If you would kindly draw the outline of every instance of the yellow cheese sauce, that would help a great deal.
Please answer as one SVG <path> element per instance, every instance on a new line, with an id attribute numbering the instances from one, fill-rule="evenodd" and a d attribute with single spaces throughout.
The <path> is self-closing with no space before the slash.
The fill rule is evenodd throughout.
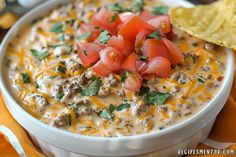
<path id="1" fill-rule="evenodd" d="M 41 121 L 49 125 L 79 134 L 94 136 L 114 137 L 117 136 L 128 136 L 162 130 L 188 119 L 195 115 L 211 101 L 217 93 L 224 78 L 226 54 L 223 48 L 217 47 L 175 29 L 174 41 L 182 49 L 185 58 L 184 62 L 173 67 L 171 74 L 168 78 L 162 79 L 155 77 L 146 77 L 143 86 L 149 88 L 149 90 L 167 93 L 171 95 L 163 105 L 146 105 L 139 93 L 134 93 L 124 90 L 121 76 L 117 74 L 111 74 L 106 78 L 101 78 L 101 86 L 98 95 L 90 96 L 81 96 L 79 91 L 84 90 L 94 75 L 93 71 L 89 68 L 82 66 L 76 50 L 76 39 L 79 35 L 79 29 L 81 21 L 89 20 L 99 7 L 105 5 L 109 1 L 95 2 L 89 2 L 84 0 L 83 2 L 76 2 L 54 9 L 50 14 L 43 18 L 39 19 L 24 27 L 20 32 L 9 44 L 7 49 L 6 64 L 6 71 L 11 89 L 19 103 L 30 113 Z M 56 33 L 51 30 L 57 24 L 62 24 L 61 33 Z M 39 59 L 34 55 L 32 51 L 39 51 L 45 55 L 45 58 Z M 159 4 L 157 1 L 149 0 L 146 7 L 152 7 Z M 111 108 L 120 106 L 123 102 L 123 109 L 114 109 L 111 114 L 107 113 Z M 124 5 L 128 6 L 131 1 L 123 1 Z"/>

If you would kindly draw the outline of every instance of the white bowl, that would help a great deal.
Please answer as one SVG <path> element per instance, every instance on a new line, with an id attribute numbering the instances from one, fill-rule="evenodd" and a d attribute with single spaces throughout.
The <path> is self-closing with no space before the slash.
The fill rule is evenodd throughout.
<path id="1" fill-rule="evenodd" d="M 191 118 L 185 121 L 163 130 L 147 134 L 124 137 L 111 138 L 97 137 L 93 137 L 75 134 L 55 128 L 41 122 L 32 116 L 23 109 L 9 91 L 6 83 L 3 71 L 3 62 L 6 51 L 6 47 L 8 43 L 20 30 L 25 24 L 39 17 L 44 15 L 60 4 L 69 3 L 65 0 L 52 0 L 41 5 L 31 11 L 20 19 L 8 33 L 1 44 L 0 53 L 0 84 L 2 95 L 9 111 L 13 116 L 29 133 L 34 141 L 42 150 L 48 156 L 66 157 L 93 156 L 130 156 L 134 155 L 149 156 L 159 156 L 163 157 L 168 156 L 177 156 L 177 149 L 194 148 L 199 143 L 206 139 L 211 129 L 217 115 L 223 107 L 229 95 L 232 84 L 234 70 L 233 65 L 233 54 L 231 50 L 227 49 L 227 59 L 225 77 L 220 90 L 215 98 L 202 110 Z M 161 0 L 168 5 L 181 5 L 190 6 L 192 5 L 182 0 Z"/>

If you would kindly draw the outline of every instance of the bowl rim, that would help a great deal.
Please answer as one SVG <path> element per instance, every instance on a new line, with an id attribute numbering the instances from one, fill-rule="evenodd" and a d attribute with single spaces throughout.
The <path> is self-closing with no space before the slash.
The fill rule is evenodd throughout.
<path id="1" fill-rule="evenodd" d="M 233 77 L 234 69 L 234 63 L 233 50 L 226 48 L 227 59 L 226 63 L 225 78 L 218 92 L 210 102 L 203 108 L 197 113 L 191 117 L 168 128 L 162 130 L 154 131 L 144 134 L 125 136 L 114 137 L 110 138 L 98 136 L 88 136 L 80 134 L 77 134 L 57 128 L 48 125 L 40 121 L 27 112 L 17 101 L 15 97 L 11 93 L 7 86 L 5 81 L 6 77 L 4 79 L 4 72 L 3 68 L 4 60 L 3 62 L 6 52 L 6 47 L 9 42 L 15 35 L 11 35 L 21 30 L 16 27 L 20 26 L 20 27 L 24 26 L 24 21 L 37 11 L 41 10 L 48 5 L 52 6 L 55 2 L 58 4 L 63 4 L 64 0 L 53 0 L 46 2 L 33 9 L 29 12 L 20 18 L 14 26 L 9 30 L 7 34 L 4 38 L 1 44 L 0 49 L 0 88 L 3 95 L 10 99 L 14 106 L 17 111 L 21 112 L 31 121 L 42 128 L 46 129 L 61 135 L 78 139 L 79 138 L 94 141 L 94 140 L 105 141 L 118 141 L 116 140 L 122 141 L 136 139 L 140 140 L 148 138 L 152 138 L 162 136 L 168 134 L 173 133 L 178 130 L 187 126 L 196 121 L 205 115 L 210 110 L 215 106 L 217 101 L 227 89 L 227 83 L 230 82 Z M 47 10 L 52 11 L 54 7 Z M 40 18 L 40 15 L 36 16 Z M 182 0 L 180 1 L 187 2 Z"/>

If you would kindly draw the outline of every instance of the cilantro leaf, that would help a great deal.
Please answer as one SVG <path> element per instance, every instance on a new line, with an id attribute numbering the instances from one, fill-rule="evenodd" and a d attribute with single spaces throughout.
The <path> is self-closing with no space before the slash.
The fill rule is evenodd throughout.
<path id="1" fill-rule="evenodd" d="M 108 43 L 107 42 L 110 38 L 110 36 L 107 30 L 103 30 L 105 31 L 101 31 L 103 32 L 99 35 L 98 40 L 100 43 L 104 44 Z"/>
<path id="2" fill-rule="evenodd" d="M 150 91 L 149 87 L 143 87 L 143 85 L 140 89 L 139 95 L 142 96 L 143 96 L 148 93 L 150 92 Z"/>
<path id="3" fill-rule="evenodd" d="M 99 117 L 111 120 L 112 119 L 114 118 L 114 114 L 113 116 L 109 111 L 108 113 L 107 109 L 101 109 L 103 110 L 99 113 Z"/>
<path id="4" fill-rule="evenodd" d="M 49 55 L 48 51 L 41 52 L 35 49 L 32 49 L 30 50 L 33 55 L 39 60 L 40 60 L 40 61 L 49 56 Z"/>
<path id="5" fill-rule="evenodd" d="M 58 99 L 59 101 L 64 97 L 64 93 L 60 92 L 56 94 L 57 101 Z"/>
<path id="6" fill-rule="evenodd" d="M 201 83 L 205 83 L 204 78 L 203 80 L 200 76 L 197 80 Z"/>
<path id="7" fill-rule="evenodd" d="M 59 72 L 63 73 L 64 75 L 66 71 L 66 68 L 63 66 L 59 65 L 56 70 Z"/>
<path id="8" fill-rule="evenodd" d="M 58 36 L 58 40 L 61 41 L 65 41 L 65 37 L 64 34 L 62 34 Z"/>
<path id="9" fill-rule="evenodd" d="M 141 54 L 136 54 L 138 55 L 138 59 L 145 62 L 148 61 L 148 57 L 145 56 Z"/>
<path id="10" fill-rule="evenodd" d="M 153 8 L 152 13 L 155 15 L 167 14 L 169 9 L 169 7 L 167 6 L 157 6 Z"/>
<path id="11" fill-rule="evenodd" d="M 84 96 L 93 96 L 98 94 L 100 88 L 101 82 L 100 78 L 96 78 L 91 84 L 80 92 L 81 95 Z"/>
<path id="12" fill-rule="evenodd" d="M 55 23 L 51 30 L 51 32 L 53 32 L 57 34 L 64 32 L 63 31 L 63 26 L 61 22 L 56 22 L 58 23 Z"/>
<path id="13" fill-rule="evenodd" d="M 109 112 L 112 113 L 116 108 L 117 107 L 112 104 L 110 104 L 109 107 Z"/>
<path id="14" fill-rule="evenodd" d="M 30 83 L 31 82 L 30 79 L 29 75 L 26 73 L 22 73 L 21 76 L 22 74 L 23 83 Z"/>
<path id="15" fill-rule="evenodd" d="M 150 92 L 150 93 L 144 95 L 144 100 L 145 104 L 150 105 L 161 105 L 165 103 L 165 101 L 172 95 L 169 93 L 153 92 Z"/>
<path id="16" fill-rule="evenodd" d="M 157 30 L 153 32 L 146 37 L 149 39 L 153 39 L 160 40 L 161 39 L 161 35 L 160 34 Z"/>
<path id="17" fill-rule="evenodd" d="M 129 72 L 125 71 L 120 74 L 121 80 L 121 82 L 124 82 L 128 75 L 128 73 Z"/>
<path id="18" fill-rule="evenodd" d="M 123 9 L 118 2 L 117 3 L 111 4 L 108 5 L 107 8 L 112 11 L 118 12 L 122 12 L 123 10 Z"/>
<path id="19" fill-rule="evenodd" d="M 58 47 L 63 46 L 66 48 L 66 53 L 69 54 L 72 52 L 73 48 L 73 46 L 69 44 L 54 44 L 50 43 L 49 45 L 48 43 L 48 46 L 54 48 Z"/>
<path id="20" fill-rule="evenodd" d="M 112 15 L 109 21 L 110 23 L 115 22 L 118 16 L 118 14 L 116 13 Z"/>
<path id="21" fill-rule="evenodd" d="M 121 111 L 131 107 L 130 103 L 126 101 L 124 102 L 117 107 L 116 109 L 117 111 Z"/>
<path id="22" fill-rule="evenodd" d="M 133 12 L 140 14 L 144 9 L 144 1 L 142 0 L 135 0 L 133 4 L 131 6 L 130 10 Z"/>
<path id="23" fill-rule="evenodd" d="M 77 37 L 77 39 L 78 41 L 85 40 L 91 36 L 93 34 L 91 32 L 87 32 Z"/>

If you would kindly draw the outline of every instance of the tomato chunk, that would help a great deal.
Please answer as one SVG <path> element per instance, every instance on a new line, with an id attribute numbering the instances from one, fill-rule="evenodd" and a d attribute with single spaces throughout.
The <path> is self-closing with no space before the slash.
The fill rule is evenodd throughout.
<path id="1" fill-rule="evenodd" d="M 78 50 L 77 49 L 78 53 L 78 54 L 82 63 L 84 64 L 82 65 L 88 66 L 93 63 L 94 63 L 99 60 L 99 51 L 103 48 L 100 44 L 94 43 L 80 42 L 77 44 Z"/>
<path id="2" fill-rule="evenodd" d="M 142 47 L 147 35 L 150 35 L 148 34 L 152 33 L 152 31 L 145 29 L 141 29 L 136 36 L 135 43 L 135 50 L 138 51 Z"/>
<path id="3" fill-rule="evenodd" d="M 129 19 L 130 18 L 134 16 L 135 16 L 135 14 L 131 12 L 122 12 L 124 13 L 120 13 L 119 16 L 120 19 L 122 23 L 123 23 Z"/>
<path id="4" fill-rule="evenodd" d="M 148 20 L 154 17 L 155 17 L 155 14 L 154 16 L 150 10 L 144 10 L 140 15 L 141 18 L 145 20 Z"/>
<path id="5" fill-rule="evenodd" d="M 124 87 L 125 89 L 130 91 L 133 92 L 138 92 L 140 90 L 142 82 L 138 76 L 132 75 L 127 78 L 126 79 L 124 83 Z"/>
<path id="6" fill-rule="evenodd" d="M 91 34 L 92 35 L 85 40 L 88 42 L 92 42 L 99 36 L 101 32 L 101 28 L 99 28 L 93 25 L 85 23 L 83 23 L 80 25 L 79 34 L 81 35 L 85 33 L 86 33 L 90 32 Z"/>
<path id="7" fill-rule="evenodd" d="M 161 39 L 163 40 L 163 42 L 167 48 L 169 52 L 170 60 L 172 64 L 177 64 L 183 61 L 184 59 L 183 53 L 182 53 L 180 49 L 176 44 L 169 40 L 165 38 Z"/>
<path id="8" fill-rule="evenodd" d="M 117 49 L 113 47 L 107 47 L 99 52 L 100 54 L 100 59 L 103 64 L 110 70 L 114 72 L 121 70 L 121 65 L 123 61 L 124 57 L 122 53 Z"/>
<path id="9" fill-rule="evenodd" d="M 127 56 L 132 53 L 133 49 L 133 45 L 130 41 L 124 40 L 124 38 L 120 35 L 116 36 L 113 36 L 109 39 L 108 44 L 110 46 L 114 47 L 118 49 L 122 52 L 124 56 Z"/>
<path id="10" fill-rule="evenodd" d="M 112 19 L 113 15 L 114 17 L 114 13 L 111 11 L 105 8 L 101 8 L 97 14 L 95 14 L 91 20 L 91 24 L 98 26 L 104 29 L 106 29 L 111 32 L 113 33 L 117 33 L 113 31 L 115 31 L 117 26 L 121 23 L 121 21 L 118 15 L 114 20 L 113 22 Z"/>
<path id="11" fill-rule="evenodd" d="M 134 52 L 130 54 L 124 61 L 122 65 L 122 68 L 129 71 L 136 72 L 137 72 L 136 63 L 138 59 L 138 57 Z"/>
<path id="12" fill-rule="evenodd" d="M 169 76 L 171 71 L 171 63 L 166 58 L 160 57 L 156 57 L 154 58 L 148 63 L 148 67 L 147 68 L 143 73 L 144 74 L 155 74 L 157 77 L 164 78 Z"/>
<path id="13" fill-rule="evenodd" d="M 159 16 L 155 16 L 155 17 L 148 20 L 148 23 L 155 27 L 155 28 L 160 30 L 160 31 L 164 33 L 168 33 L 172 30 L 171 29 L 170 19 L 168 15 L 157 15 Z"/>
<path id="14" fill-rule="evenodd" d="M 118 33 L 119 34 L 123 36 L 126 40 L 134 41 L 137 33 L 142 29 L 154 30 L 154 27 L 149 24 L 139 17 L 138 16 L 134 16 L 132 17 L 125 22 L 121 27 Z"/>
<path id="15" fill-rule="evenodd" d="M 143 72 L 147 69 L 147 63 L 143 61 L 139 60 L 136 62 L 136 65 L 138 72 L 142 73 Z"/>
<path id="16" fill-rule="evenodd" d="M 144 44 L 141 50 L 142 50 L 142 54 L 150 59 L 154 58 L 155 57 L 163 57 L 167 59 L 171 59 L 170 58 L 168 54 L 168 49 L 167 49 L 162 41 L 159 41 L 155 39 L 147 39 L 144 43 Z"/>
<path id="17" fill-rule="evenodd" d="M 93 72 L 94 70 L 95 72 L 96 73 L 100 76 L 107 77 L 111 72 L 104 64 L 103 65 L 101 61 L 98 61 L 92 68 Z"/>

